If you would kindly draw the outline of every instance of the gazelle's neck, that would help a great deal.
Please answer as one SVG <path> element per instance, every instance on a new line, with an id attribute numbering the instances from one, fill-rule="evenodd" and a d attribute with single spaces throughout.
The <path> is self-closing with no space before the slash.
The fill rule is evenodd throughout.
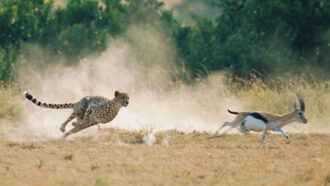
<path id="1" fill-rule="evenodd" d="M 284 126 L 285 125 L 295 121 L 296 120 L 295 117 L 295 110 L 292 111 L 279 117 L 277 121 L 278 122 L 278 126 L 276 127 L 280 127 L 279 128 Z"/>

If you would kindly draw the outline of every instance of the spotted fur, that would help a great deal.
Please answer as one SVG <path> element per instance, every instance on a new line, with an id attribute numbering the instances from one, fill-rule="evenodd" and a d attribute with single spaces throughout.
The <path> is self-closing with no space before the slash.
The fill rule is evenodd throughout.
<path id="1" fill-rule="evenodd" d="M 115 97 L 111 100 L 107 98 L 99 96 L 89 96 L 82 98 L 79 102 L 75 103 L 55 104 L 49 104 L 41 102 L 36 99 L 29 93 L 25 92 L 25 97 L 32 102 L 37 105 L 42 107 L 49 108 L 60 109 L 73 108 L 73 112 L 65 122 L 61 125 L 60 130 L 65 133 L 65 128 L 68 123 L 72 120 L 77 117 L 77 121 L 71 124 L 75 127 L 63 135 L 64 138 L 74 133 L 76 133 L 88 127 L 101 123 L 107 123 L 111 121 L 115 118 L 119 111 L 121 107 L 128 105 L 129 97 L 127 93 L 122 93 L 118 91 L 115 91 Z"/>

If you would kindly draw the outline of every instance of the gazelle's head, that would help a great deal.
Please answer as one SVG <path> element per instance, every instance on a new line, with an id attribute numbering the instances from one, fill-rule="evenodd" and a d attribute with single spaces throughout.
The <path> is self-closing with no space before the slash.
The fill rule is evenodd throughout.
<path id="1" fill-rule="evenodd" d="M 293 105 L 294 107 L 294 117 L 295 121 L 306 124 L 308 121 L 305 117 L 305 104 L 304 100 L 302 96 L 299 92 L 296 92 L 296 94 L 298 98 L 300 106 L 300 108 L 297 108 L 297 105 L 295 101 Z"/>

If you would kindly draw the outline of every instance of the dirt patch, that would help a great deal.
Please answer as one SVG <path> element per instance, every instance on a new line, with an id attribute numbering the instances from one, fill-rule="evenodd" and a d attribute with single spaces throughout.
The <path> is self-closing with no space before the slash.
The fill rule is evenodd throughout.
<path id="1" fill-rule="evenodd" d="M 330 165 L 330 134 L 291 134 L 288 140 L 281 135 L 273 134 L 268 135 L 262 148 L 258 149 L 259 134 L 233 135 L 227 135 L 209 140 L 207 139 L 208 133 L 201 133 L 195 132 L 187 134 L 181 132 L 171 131 L 159 133 L 154 133 L 156 140 L 163 139 L 150 145 L 143 143 L 145 136 L 152 134 L 146 131 L 132 132 L 117 130 L 107 130 L 96 139 L 92 137 L 78 137 L 72 140 L 64 141 L 24 142 L 17 143 L 4 140 L 0 142 L 0 185 L 131 185 L 216 185 L 220 184 L 225 185 L 321 185 L 329 184 Z M 118 144 L 118 140 L 122 141 L 125 145 Z M 167 144 L 162 143 L 166 138 Z"/>

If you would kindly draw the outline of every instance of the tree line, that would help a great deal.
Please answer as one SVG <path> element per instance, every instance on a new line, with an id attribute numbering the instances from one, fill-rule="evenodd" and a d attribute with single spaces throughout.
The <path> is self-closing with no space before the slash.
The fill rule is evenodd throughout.
<path id="1" fill-rule="evenodd" d="M 269 0 L 265 1 L 253 0 L 214 0 L 213 6 L 218 7 L 220 14 L 214 21 L 193 15 L 195 24 L 187 24 L 180 20 L 174 19 L 172 10 L 164 10 L 162 2 L 155 0 L 125 0 L 69 0 L 65 6 L 56 6 L 53 0 L 0 0 L 0 81 L 9 82 L 14 78 L 15 67 L 22 57 L 22 48 L 27 45 L 36 44 L 50 49 L 52 58 L 59 53 L 69 59 L 70 63 L 74 63 L 83 57 L 91 54 L 103 52 L 106 48 L 106 41 L 108 37 L 120 37 L 131 24 L 144 24 L 157 25 L 167 32 L 175 44 L 182 63 L 186 66 L 192 77 L 207 76 L 210 72 L 222 70 L 228 71 L 230 76 L 248 79 L 252 74 L 264 78 L 271 78 L 275 76 L 284 76 L 288 73 L 313 73 L 317 75 L 323 74 L 329 79 L 330 65 L 330 1 L 322 0 L 311 1 L 307 0 Z M 45 63 L 52 60 L 45 59 Z"/>

